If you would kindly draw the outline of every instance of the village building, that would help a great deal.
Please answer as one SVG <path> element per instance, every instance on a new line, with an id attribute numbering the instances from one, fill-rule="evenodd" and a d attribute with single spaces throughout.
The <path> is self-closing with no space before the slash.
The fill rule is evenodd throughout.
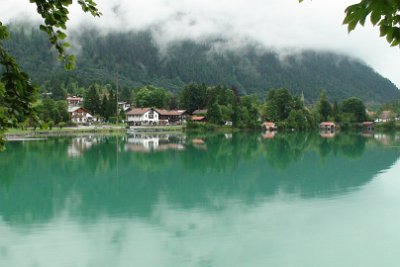
<path id="1" fill-rule="evenodd" d="M 128 102 L 123 101 L 119 101 L 121 102 L 118 102 L 118 108 L 120 111 L 124 111 L 125 112 L 130 109 L 130 105 L 131 106 Z"/>
<path id="2" fill-rule="evenodd" d="M 68 107 L 79 107 L 83 105 L 83 98 L 81 97 L 73 96 L 71 97 L 67 97 Z"/>
<path id="3" fill-rule="evenodd" d="M 164 109 L 142 108 L 135 108 L 129 109 L 126 113 L 126 121 L 128 124 L 128 126 L 140 126 L 161 125 L 180 125 L 186 121 L 187 114 L 186 110 L 168 110 Z"/>
<path id="4" fill-rule="evenodd" d="M 333 122 L 329 122 L 330 121 L 326 122 L 321 122 L 319 126 L 320 130 L 323 131 L 335 131 L 336 127 L 336 124 Z"/>
<path id="5" fill-rule="evenodd" d="M 80 124 L 89 124 L 93 122 L 94 120 L 93 116 L 90 114 L 88 110 L 82 107 L 70 107 L 68 108 L 68 112 L 70 115 L 71 120 L 73 123 Z"/>
<path id="6" fill-rule="evenodd" d="M 159 113 L 153 109 L 151 108 L 133 108 L 126 113 L 128 126 L 139 126 L 158 125 L 159 123 Z"/>
<path id="7" fill-rule="evenodd" d="M 273 122 L 263 122 L 261 126 L 264 131 L 273 131 L 277 130 L 276 124 Z"/>
<path id="8" fill-rule="evenodd" d="M 380 116 L 374 121 L 379 123 L 381 122 L 383 123 L 388 122 L 394 119 L 394 115 L 393 115 L 392 111 L 388 110 L 384 110 L 380 115 Z"/>
<path id="9" fill-rule="evenodd" d="M 159 113 L 159 124 L 166 125 L 178 125 L 182 124 L 184 120 L 184 116 L 186 115 L 186 110 L 173 110 L 159 109 L 154 110 Z"/>

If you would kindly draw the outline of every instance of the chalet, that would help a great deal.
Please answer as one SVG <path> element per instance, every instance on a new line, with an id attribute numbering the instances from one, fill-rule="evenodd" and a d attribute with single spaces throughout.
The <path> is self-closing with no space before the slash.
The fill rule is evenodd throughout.
<path id="1" fill-rule="evenodd" d="M 155 110 L 151 108 L 133 108 L 126 113 L 128 126 L 139 126 L 154 125 L 158 125 L 159 123 L 159 118 L 160 114 Z"/>
<path id="2" fill-rule="evenodd" d="M 333 122 L 329 122 L 330 121 L 326 122 L 321 122 L 319 126 L 320 130 L 323 131 L 335 131 L 336 127 L 336 124 Z"/>
<path id="3" fill-rule="evenodd" d="M 186 113 L 186 110 L 170 110 L 160 109 L 156 109 L 156 113 L 157 111 L 159 114 L 159 123 L 164 125 L 177 124 L 182 124 L 184 117 Z"/>
<path id="4" fill-rule="evenodd" d="M 81 97 L 71 96 L 73 97 L 67 97 L 68 107 L 79 107 L 83 105 L 83 98 Z"/>
<path id="5" fill-rule="evenodd" d="M 263 122 L 261 126 L 263 130 L 268 131 L 273 131 L 277 130 L 276 124 L 273 122 Z"/>
<path id="6" fill-rule="evenodd" d="M 77 124 L 83 124 L 92 123 L 94 120 L 93 116 L 90 114 L 88 110 L 82 107 L 70 107 L 68 108 L 68 112 L 70 115 L 71 121 Z"/>
<path id="7" fill-rule="evenodd" d="M 389 110 L 385 110 L 383 111 L 382 111 L 381 115 L 374 121 L 377 122 L 384 122 L 382 123 L 388 122 L 394 120 L 394 116 L 395 117 L 393 113 L 391 113 L 393 112 Z"/>
<path id="8" fill-rule="evenodd" d="M 374 122 L 370 121 L 366 121 L 362 123 L 363 132 L 369 132 L 374 131 Z"/>

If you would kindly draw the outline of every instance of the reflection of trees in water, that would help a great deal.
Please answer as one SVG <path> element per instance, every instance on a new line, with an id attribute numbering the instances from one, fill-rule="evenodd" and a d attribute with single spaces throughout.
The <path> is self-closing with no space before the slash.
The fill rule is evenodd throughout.
<path id="1" fill-rule="evenodd" d="M 306 151 L 310 149 L 310 145 L 312 145 L 316 138 L 316 134 L 292 133 L 290 134 L 278 134 L 272 139 L 267 139 L 263 141 L 263 151 L 265 156 L 267 160 L 271 165 L 273 167 L 284 169 L 288 166 L 291 162 L 300 160 L 303 156 Z"/>
<path id="2" fill-rule="evenodd" d="M 368 182 L 381 170 L 390 167 L 399 155 L 399 151 L 382 146 L 368 146 L 368 153 L 363 153 L 367 148 L 366 140 L 357 136 L 344 136 L 331 139 L 322 139 L 316 134 L 304 134 L 294 133 L 285 135 L 278 133 L 273 140 L 263 140 L 259 134 L 248 134 L 236 133 L 231 136 L 219 135 L 187 136 L 185 150 L 166 150 L 147 153 L 137 153 L 125 150 L 125 143 L 121 138 L 107 137 L 86 149 L 80 157 L 70 158 L 67 153 L 67 149 L 71 142 L 71 138 L 55 138 L 43 142 L 15 143 L 0 157 L 1 161 L 0 180 L 5 174 L 12 179 L 6 194 L 0 194 L 0 215 L 7 220 L 15 222 L 37 221 L 54 217 L 57 210 L 62 209 L 71 195 L 80 197 L 80 206 L 75 211 L 77 216 L 88 217 L 109 214 L 126 214 L 142 216 L 149 216 L 162 196 L 170 203 L 184 208 L 196 207 L 213 208 L 217 200 L 236 199 L 252 203 L 261 197 L 272 196 L 278 192 L 295 193 L 302 197 L 326 197 L 347 192 Z M 203 139 L 207 149 L 198 148 L 191 143 L 192 138 Z M 321 157 L 325 159 L 324 164 L 320 164 Z"/>

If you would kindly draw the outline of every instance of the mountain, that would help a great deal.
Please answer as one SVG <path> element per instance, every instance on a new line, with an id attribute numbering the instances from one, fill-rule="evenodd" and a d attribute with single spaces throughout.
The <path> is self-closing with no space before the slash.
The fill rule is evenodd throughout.
<path id="1" fill-rule="evenodd" d="M 160 49 L 149 31 L 101 34 L 93 30 L 85 30 L 78 34 L 73 35 L 73 51 L 77 56 L 77 67 L 74 71 L 66 72 L 56 58 L 55 52 L 51 50 L 45 34 L 34 29 L 18 26 L 11 26 L 11 39 L 6 44 L 7 49 L 11 51 L 36 83 L 50 90 L 60 86 L 67 87 L 74 83 L 80 86 L 87 86 L 95 82 L 115 84 L 117 77 L 121 86 L 131 88 L 147 84 L 151 84 L 164 87 L 178 93 L 184 84 L 192 82 L 203 82 L 209 85 L 223 84 L 228 86 L 235 85 L 242 94 L 257 93 L 262 99 L 270 88 L 286 87 L 291 91 L 299 94 L 303 91 L 307 101 L 312 102 L 317 99 L 321 90 L 326 90 L 331 101 L 340 100 L 352 96 L 359 97 L 369 104 L 378 104 L 400 98 L 400 91 L 391 81 L 383 77 L 361 61 L 350 57 L 329 52 L 321 52 L 308 50 L 289 54 L 285 54 L 263 48 L 256 44 L 245 45 L 241 48 L 230 48 L 229 40 L 212 38 L 199 42 L 189 40 L 171 43 L 166 48 Z"/>

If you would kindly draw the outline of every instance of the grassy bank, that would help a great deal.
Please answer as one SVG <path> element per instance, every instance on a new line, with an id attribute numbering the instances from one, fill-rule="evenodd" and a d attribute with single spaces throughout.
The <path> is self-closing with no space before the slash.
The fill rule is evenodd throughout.
<path id="1" fill-rule="evenodd" d="M 43 136 L 71 135 L 92 133 L 97 134 L 122 133 L 124 133 L 126 130 L 124 126 L 89 126 L 87 127 L 69 127 L 61 128 L 45 129 L 47 130 L 42 129 L 38 129 L 28 128 L 29 129 L 12 128 L 8 129 L 5 135 L 6 138 L 26 136 L 34 137 Z"/>

